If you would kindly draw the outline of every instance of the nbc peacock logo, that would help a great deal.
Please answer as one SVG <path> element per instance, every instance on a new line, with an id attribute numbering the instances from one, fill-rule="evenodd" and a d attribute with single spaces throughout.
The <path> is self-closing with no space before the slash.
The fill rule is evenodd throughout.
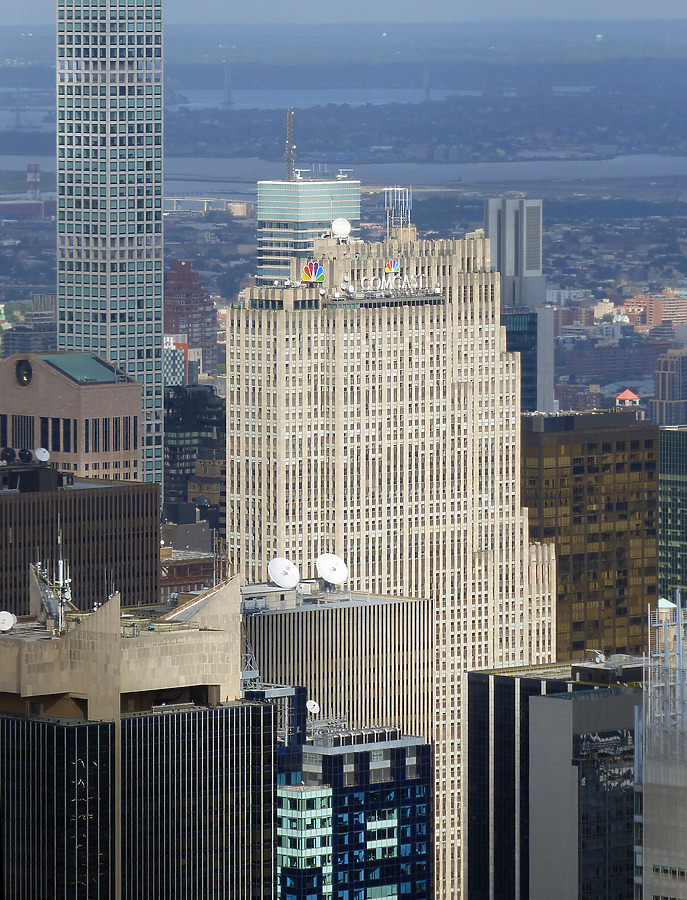
<path id="1" fill-rule="evenodd" d="M 391 259 L 386 262 L 385 269 L 385 273 L 389 274 L 394 274 L 398 273 L 400 269 L 400 265 L 398 259 Z"/>
<path id="2" fill-rule="evenodd" d="M 325 281 L 325 276 L 323 268 L 319 263 L 312 261 L 306 264 L 302 272 L 301 278 L 303 282 L 312 283 L 321 283 Z"/>

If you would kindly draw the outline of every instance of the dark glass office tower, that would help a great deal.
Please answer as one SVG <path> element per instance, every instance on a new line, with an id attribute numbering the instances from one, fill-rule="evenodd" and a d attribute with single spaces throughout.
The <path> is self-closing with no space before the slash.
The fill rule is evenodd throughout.
<path id="1" fill-rule="evenodd" d="M 659 428 L 658 493 L 659 497 L 658 534 L 658 571 L 659 595 L 673 601 L 677 585 L 687 585 L 687 535 L 685 529 L 687 510 L 687 425 Z"/>
<path id="2" fill-rule="evenodd" d="M 61 587 L 39 574 L 31 585 L 43 598 L 40 615 L 0 631 L 0 897 L 15 900 L 200 900 L 270 900 L 274 897 L 276 780 L 276 711 L 271 703 L 234 700 L 240 694 L 241 649 L 238 582 L 228 582 L 176 609 L 130 608 L 120 613 L 117 595 L 91 613 L 58 603 Z"/>

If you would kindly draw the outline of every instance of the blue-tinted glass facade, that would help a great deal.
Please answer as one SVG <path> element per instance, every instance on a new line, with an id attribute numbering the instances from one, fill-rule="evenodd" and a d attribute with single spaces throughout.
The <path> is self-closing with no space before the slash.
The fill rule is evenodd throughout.
<path id="1" fill-rule="evenodd" d="M 416 739 L 364 742 L 339 746 L 320 744 L 316 735 L 314 744 L 303 747 L 303 785 L 278 788 L 278 873 L 279 897 L 283 900 L 319 900 L 324 897 L 339 900 L 363 900 L 367 898 L 406 897 L 418 900 L 433 896 L 431 862 L 433 857 L 430 746 Z M 375 736 L 372 730 L 353 735 Z"/>
<path id="2" fill-rule="evenodd" d="M 270 285 L 276 280 L 282 281 L 290 277 L 290 260 L 295 257 L 305 260 L 311 259 L 314 241 L 330 230 L 332 221 L 338 218 L 347 219 L 351 225 L 351 237 L 360 237 L 360 182 L 344 180 L 308 181 L 258 182 L 258 248 L 256 278 L 257 284 Z"/>

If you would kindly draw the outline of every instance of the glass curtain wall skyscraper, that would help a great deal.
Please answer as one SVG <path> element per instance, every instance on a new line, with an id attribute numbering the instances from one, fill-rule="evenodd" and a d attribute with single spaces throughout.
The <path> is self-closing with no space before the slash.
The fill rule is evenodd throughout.
<path id="1" fill-rule="evenodd" d="M 258 243 L 256 281 L 258 285 L 272 285 L 276 281 L 284 281 L 290 278 L 291 259 L 296 258 L 305 261 L 311 259 L 315 240 L 331 230 L 332 222 L 338 218 L 345 218 L 351 225 L 351 237 L 358 238 L 360 227 L 360 198 L 361 182 L 353 180 L 324 180 L 267 181 L 258 182 Z"/>
<path id="2" fill-rule="evenodd" d="M 162 357 L 163 244 L 162 223 L 162 114 L 163 93 L 162 40 L 162 0 L 58 0 L 57 92 L 58 288 L 58 350 L 94 350 L 143 383 L 142 476 L 147 481 L 162 481 L 163 404 Z"/>

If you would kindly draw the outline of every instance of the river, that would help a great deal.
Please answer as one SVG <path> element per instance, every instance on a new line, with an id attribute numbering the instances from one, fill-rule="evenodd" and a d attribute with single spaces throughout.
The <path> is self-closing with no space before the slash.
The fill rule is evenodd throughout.
<path id="1" fill-rule="evenodd" d="M 687 178 L 687 158 L 651 154 L 619 157 L 601 160 L 558 160 L 456 164 L 448 163 L 418 163 L 370 164 L 349 166 L 351 178 L 360 178 L 364 185 L 411 185 L 417 187 L 483 184 L 507 184 L 515 190 L 522 184 L 557 182 L 582 185 L 586 181 L 638 180 L 644 181 L 671 178 Z M 285 170 L 284 163 L 265 161 L 254 158 L 190 158 L 168 157 L 165 161 L 165 191 L 168 196 L 177 196 L 188 193 L 211 196 L 216 193 L 228 196 L 254 194 L 256 180 L 283 179 Z M 0 171 L 23 171 L 28 163 L 38 163 L 45 172 L 55 172 L 56 161 L 54 156 L 0 155 Z M 328 177 L 334 177 L 338 168 L 330 165 Z"/>

